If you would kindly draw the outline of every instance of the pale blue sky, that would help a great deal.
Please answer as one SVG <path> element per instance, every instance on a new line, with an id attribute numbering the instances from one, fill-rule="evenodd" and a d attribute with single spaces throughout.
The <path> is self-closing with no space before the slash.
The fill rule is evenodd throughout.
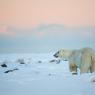
<path id="1" fill-rule="evenodd" d="M 95 46 L 95 28 L 93 27 L 81 27 L 75 28 L 65 27 L 64 25 L 54 24 L 45 24 L 38 26 L 33 29 L 32 28 L 26 29 L 22 28 L 24 29 L 13 27 L 12 26 L 7 29 L 7 32 L 11 32 L 10 31 L 15 33 L 15 35 L 4 34 L 0 34 L 0 52 L 3 53 L 34 53 L 38 53 L 53 52 L 59 49 L 64 48 L 77 48 L 86 47 L 90 47 L 94 48 Z"/>

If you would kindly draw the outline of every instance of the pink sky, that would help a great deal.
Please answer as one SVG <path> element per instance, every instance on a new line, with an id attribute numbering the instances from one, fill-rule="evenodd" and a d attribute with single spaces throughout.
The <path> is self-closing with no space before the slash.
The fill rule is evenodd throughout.
<path id="1" fill-rule="evenodd" d="M 95 26 L 95 0 L 0 0 L 0 24 L 8 25 L 9 26 L 24 27 L 33 27 L 42 24 L 50 24 L 54 23 L 58 24 L 62 24 L 66 26 L 75 26 L 73 27 L 80 26 Z"/>

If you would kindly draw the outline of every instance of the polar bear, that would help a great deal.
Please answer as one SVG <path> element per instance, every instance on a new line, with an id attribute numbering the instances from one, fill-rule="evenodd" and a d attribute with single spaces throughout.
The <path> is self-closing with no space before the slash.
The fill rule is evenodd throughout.
<path id="1" fill-rule="evenodd" d="M 68 60 L 69 62 L 69 67 L 71 73 L 72 71 L 72 74 L 77 74 L 77 68 L 81 69 L 80 70 L 80 73 L 87 73 L 91 72 L 91 73 L 95 71 L 95 57 L 94 50 L 90 48 L 86 47 L 81 49 L 76 50 L 72 50 L 62 49 L 58 51 L 58 52 L 54 54 L 54 57 L 58 58 L 58 57 L 62 59 L 63 60 Z"/>

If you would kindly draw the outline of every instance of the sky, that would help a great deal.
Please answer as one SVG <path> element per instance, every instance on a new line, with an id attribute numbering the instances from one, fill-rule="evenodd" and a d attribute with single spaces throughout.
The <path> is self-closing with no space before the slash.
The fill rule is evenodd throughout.
<path id="1" fill-rule="evenodd" d="M 73 48 L 90 47 L 94 48 L 95 46 L 95 0 L 0 0 L 0 53 L 33 53 L 50 52 L 63 48 Z"/>

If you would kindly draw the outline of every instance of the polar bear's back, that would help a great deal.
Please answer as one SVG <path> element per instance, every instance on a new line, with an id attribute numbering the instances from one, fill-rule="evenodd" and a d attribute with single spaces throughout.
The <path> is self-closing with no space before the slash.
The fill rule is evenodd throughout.
<path id="1" fill-rule="evenodd" d="M 86 54 L 94 54 L 95 53 L 93 49 L 88 47 L 80 49 L 81 53 Z"/>

